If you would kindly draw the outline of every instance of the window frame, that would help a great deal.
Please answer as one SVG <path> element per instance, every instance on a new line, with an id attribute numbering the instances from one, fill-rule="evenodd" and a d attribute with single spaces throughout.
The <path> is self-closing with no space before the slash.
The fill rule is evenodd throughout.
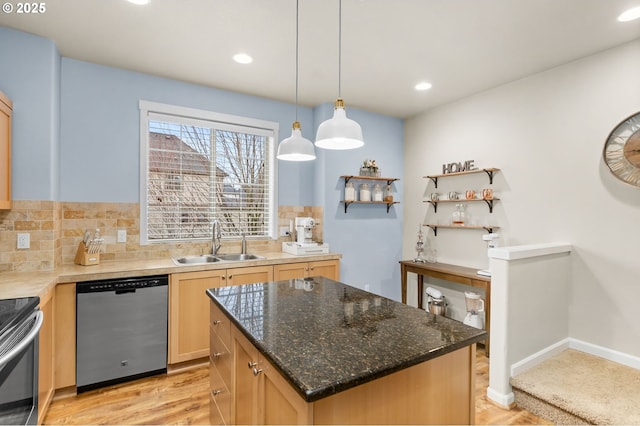
<path id="1" fill-rule="evenodd" d="M 148 233 L 147 213 L 148 209 L 148 179 L 149 121 L 159 120 L 160 116 L 172 117 L 183 122 L 183 124 L 193 124 L 214 123 L 220 126 L 209 125 L 218 129 L 227 130 L 243 128 L 250 128 L 268 137 L 266 158 L 269 163 L 269 207 L 268 236 L 254 237 L 256 239 L 277 239 L 277 224 L 278 202 L 277 196 L 278 180 L 278 174 L 276 156 L 277 141 L 279 133 L 279 123 L 251 118 L 168 104 L 139 100 L 140 118 L 140 183 L 139 192 L 140 214 L 140 245 L 164 244 L 194 241 L 208 241 L 210 238 L 194 238 L 183 240 L 149 240 Z M 237 239 L 235 237 L 223 236 L 223 239 Z"/>

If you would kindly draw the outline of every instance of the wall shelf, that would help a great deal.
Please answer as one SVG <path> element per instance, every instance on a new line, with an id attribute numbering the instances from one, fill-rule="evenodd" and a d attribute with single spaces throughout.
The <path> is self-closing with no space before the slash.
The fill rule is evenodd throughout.
<path id="1" fill-rule="evenodd" d="M 370 176 L 348 175 L 344 175 L 340 177 L 345 180 L 345 184 L 349 182 L 349 180 L 353 179 L 364 180 L 385 181 L 388 185 L 395 181 L 401 180 L 399 178 L 377 177 Z"/>
<path id="2" fill-rule="evenodd" d="M 484 230 L 489 233 L 493 233 L 493 231 L 500 228 L 498 226 L 484 225 L 475 226 L 461 225 L 447 225 L 427 224 L 422 225 L 431 228 L 434 232 L 434 236 L 437 236 L 437 232 L 438 228 L 455 229 L 467 229 Z"/>
<path id="3" fill-rule="evenodd" d="M 437 205 L 440 203 L 456 203 L 477 202 L 484 201 L 487 205 L 491 214 L 493 212 L 494 202 L 499 200 L 499 198 L 488 199 L 484 199 L 480 198 L 481 199 L 469 199 L 447 200 L 439 200 L 435 201 L 429 200 L 424 200 L 423 203 L 429 203 L 434 206 L 434 212 L 438 213 L 437 212 Z"/>
<path id="4" fill-rule="evenodd" d="M 483 169 L 479 169 L 468 171 L 450 173 L 424 176 L 422 177 L 430 179 L 434 182 L 436 189 L 438 186 L 438 179 L 440 178 L 458 176 L 479 173 L 483 172 L 487 174 L 489 178 L 489 183 L 492 184 L 493 180 L 494 174 L 501 169 L 495 168 L 485 168 Z"/>
<path id="5" fill-rule="evenodd" d="M 389 212 L 390 208 L 393 204 L 399 204 L 399 202 L 378 202 L 370 201 L 372 202 L 360 201 L 342 201 L 340 202 L 345 204 L 345 214 L 347 211 L 347 209 L 350 204 L 371 204 L 386 205 L 387 207 L 387 213 Z"/>
<path id="6" fill-rule="evenodd" d="M 423 176 L 423 178 L 431 179 L 434 183 L 436 189 L 438 186 L 438 179 L 471 174 L 486 173 L 489 179 L 489 183 L 493 185 L 493 176 L 501 169 L 495 168 L 485 168 L 468 171 Z M 492 198 L 489 199 L 481 198 L 466 199 L 468 198 L 457 199 L 435 200 L 423 200 L 424 203 L 430 203 L 434 208 L 434 213 L 437 213 L 438 204 L 443 203 L 451 203 L 458 204 L 463 203 L 484 202 L 488 205 L 489 213 L 493 213 L 493 209 L 495 202 L 501 200 L 498 198 Z M 452 225 L 424 224 L 422 225 L 431 228 L 434 232 L 434 236 L 437 236 L 438 228 L 457 229 L 467 229 L 484 230 L 489 233 L 493 233 L 495 229 L 499 228 L 498 226 L 486 225 L 468 226 L 470 225 Z"/>
<path id="7" fill-rule="evenodd" d="M 391 185 L 393 182 L 401 180 L 399 178 L 381 177 L 371 176 L 349 175 L 343 175 L 339 177 L 344 178 L 345 189 L 347 183 L 352 179 L 362 180 L 369 181 L 375 181 L 386 182 L 387 185 Z M 344 204 L 344 210 L 346 215 L 348 206 L 352 204 L 384 205 L 386 205 L 386 210 L 388 215 L 391 206 L 395 204 L 399 204 L 399 201 L 349 201 L 341 200 L 340 202 Z"/>

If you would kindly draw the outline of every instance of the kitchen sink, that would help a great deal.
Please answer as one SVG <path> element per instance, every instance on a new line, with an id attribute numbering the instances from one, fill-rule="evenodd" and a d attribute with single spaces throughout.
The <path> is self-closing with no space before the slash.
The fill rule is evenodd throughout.
<path id="1" fill-rule="evenodd" d="M 190 256 L 175 258 L 171 259 L 178 265 L 197 264 L 213 263 L 220 261 L 217 257 L 210 255 L 203 255 L 199 256 Z"/>
<path id="2" fill-rule="evenodd" d="M 238 261 L 255 260 L 264 259 L 264 257 L 253 254 L 218 254 L 216 255 L 188 256 L 176 258 L 172 258 L 173 262 L 177 265 L 185 265 L 202 264 L 213 263 L 221 261 Z"/>
<path id="3" fill-rule="evenodd" d="M 217 258 L 223 261 L 236 261 L 253 260 L 264 259 L 264 257 L 253 254 L 246 253 L 248 254 L 218 254 L 214 256 Z"/>

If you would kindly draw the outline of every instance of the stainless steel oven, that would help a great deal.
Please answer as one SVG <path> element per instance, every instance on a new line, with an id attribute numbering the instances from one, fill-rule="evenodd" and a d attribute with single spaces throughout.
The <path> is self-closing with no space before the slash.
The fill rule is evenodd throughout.
<path id="1" fill-rule="evenodd" d="M 38 297 L 23 298 L 0 300 L 0 425 L 37 425 L 38 413 L 38 340 L 39 331 L 43 321 L 43 313 L 38 309 L 39 301 Z"/>

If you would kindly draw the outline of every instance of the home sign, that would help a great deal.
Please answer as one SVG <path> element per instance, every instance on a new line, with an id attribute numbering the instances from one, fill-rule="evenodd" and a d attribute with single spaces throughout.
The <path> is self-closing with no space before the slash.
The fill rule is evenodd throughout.
<path id="1" fill-rule="evenodd" d="M 462 162 L 457 162 L 447 163 L 442 165 L 442 174 L 456 173 L 474 170 L 477 170 L 477 167 L 475 167 L 474 162 L 476 160 L 469 160 Z"/>

